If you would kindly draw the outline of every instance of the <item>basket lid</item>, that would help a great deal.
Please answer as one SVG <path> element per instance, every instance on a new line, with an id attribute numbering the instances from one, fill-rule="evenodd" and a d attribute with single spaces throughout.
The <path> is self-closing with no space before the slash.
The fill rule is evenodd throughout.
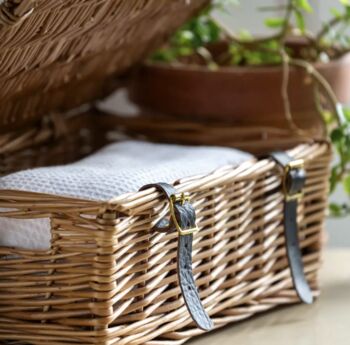
<path id="1" fill-rule="evenodd" d="M 208 0 L 41 0 L 0 0 L 0 78 L 1 82 L 0 95 L 1 112 L 0 117 L 0 130 L 22 127 L 51 112 L 62 112 L 103 97 L 114 90 L 118 85 L 116 79 L 130 67 L 143 59 L 160 44 L 185 21 L 206 4 Z"/>

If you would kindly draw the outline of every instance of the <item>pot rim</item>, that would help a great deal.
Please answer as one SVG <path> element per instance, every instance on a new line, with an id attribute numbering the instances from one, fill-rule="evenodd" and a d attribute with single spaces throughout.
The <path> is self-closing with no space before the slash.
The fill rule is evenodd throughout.
<path id="1" fill-rule="evenodd" d="M 190 64 L 180 64 L 176 65 L 163 62 L 145 62 L 142 67 L 152 70 L 163 70 L 183 72 L 204 73 L 210 74 L 215 73 L 233 74 L 240 73 L 251 73 L 253 74 L 257 72 L 264 73 L 275 73 L 280 72 L 282 65 L 280 64 L 273 65 L 241 66 L 229 66 L 219 67 L 218 69 L 212 70 L 207 67 L 202 65 Z M 326 62 L 317 62 L 311 64 L 317 69 L 330 69 L 336 66 L 348 64 L 350 65 L 350 51 L 340 58 Z M 299 70 L 300 68 L 292 66 L 291 67 L 292 70 Z"/>

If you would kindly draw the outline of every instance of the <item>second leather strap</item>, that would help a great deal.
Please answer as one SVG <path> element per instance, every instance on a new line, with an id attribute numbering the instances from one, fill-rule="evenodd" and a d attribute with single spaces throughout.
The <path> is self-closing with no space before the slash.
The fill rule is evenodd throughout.
<path id="1" fill-rule="evenodd" d="M 271 156 L 280 166 L 283 170 L 283 177 L 282 186 L 285 200 L 283 205 L 285 242 L 287 255 L 290 269 L 294 287 L 300 300 L 307 304 L 311 304 L 313 301 L 313 296 L 312 291 L 307 281 L 304 271 L 304 266 L 302 258 L 302 254 L 299 241 L 298 212 L 298 202 L 301 198 L 306 179 L 306 175 L 304 167 L 304 162 L 301 160 L 295 160 L 284 152 L 274 152 Z"/>

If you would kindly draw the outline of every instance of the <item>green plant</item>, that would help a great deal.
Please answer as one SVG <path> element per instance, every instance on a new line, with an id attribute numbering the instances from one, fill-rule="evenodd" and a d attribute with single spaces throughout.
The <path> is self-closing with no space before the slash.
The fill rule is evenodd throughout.
<path id="1" fill-rule="evenodd" d="M 350 48 L 350 37 L 348 27 L 350 23 L 350 0 L 339 0 L 343 5 L 343 10 L 331 9 L 332 17 L 330 21 L 324 24 L 321 30 L 315 36 L 308 31 L 305 22 L 305 14 L 312 13 L 313 9 L 308 0 L 289 0 L 285 6 L 270 6 L 260 7 L 259 11 L 286 12 L 283 17 L 274 16 L 266 19 L 265 24 L 268 28 L 276 29 L 277 33 L 268 37 L 256 39 L 248 31 L 241 31 L 236 35 L 220 21 L 213 17 L 213 11 L 219 9 L 224 10 L 227 4 L 238 2 L 234 0 L 217 0 L 208 6 L 197 16 L 189 21 L 176 32 L 167 44 L 153 55 L 152 60 L 156 61 L 175 62 L 184 57 L 195 54 L 209 44 L 224 38 L 230 41 L 231 65 L 256 65 L 278 63 L 282 62 L 281 49 L 286 49 L 286 42 L 291 35 L 304 37 L 309 43 L 302 53 L 303 57 L 308 61 L 328 60 L 338 58 L 348 52 Z"/>
<path id="2" fill-rule="evenodd" d="M 214 2 L 207 7 L 196 17 L 192 19 L 180 28 L 171 38 L 168 44 L 154 53 L 151 60 L 165 62 L 169 63 L 177 61 L 182 58 L 190 56 L 196 53 L 202 56 L 206 60 L 210 59 L 210 53 L 206 50 L 206 46 L 211 43 L 216 42 L 221 38 L 222 32 L 221 28 L 211 16 L 212 12 L 217 9 L 223 9 L 230 3 L 234 3 L 233 0 L 222 0 L 219 2 Z M 208 65 L 212 61 L 207 61 Z"/>
<path id="3" fill-rule="evenodd" d="M 338 184 L 342 184 L 343 188 L 346 193 L 348 197 L 348 201 L 342 204 L 334 202 L 330 204 L 330 208 L 331 212 L 334 216 L 341 216 L 350 215 L 350 110 L 346 108 L 344 112 L 346 121 L 340 126 L 334 129 L 331 134 L 331 138 L 333 145 L 337 151 L 338 161 L 334 165 L 332 169 L 331 178 L 331 192 L 334 192 Z"/>
<path id="4" fill-rule="evenodd" d="M 350 37 L 348 28 L 350 23 L 350 0 L 341 0 L 342 10 L 331 9 L 332 17 L 328 22 L 324 24 L 318 33 L 312 34 L 306 26 L 305 15 L 314 12 L 309 0 L 288 0 L 284 6 L 265 6 L 258 10 L 281 14 L 283 12 L 283 16 L 274 15 L 265 20 L 265 24 L 268 28 L 275 29 L 275 34 L 262 38 L 255 38 L 249 32 L 243 31 L 237 34 L 233 32 L 213 15 L 213 11 L 219 8 L 224 9 L 228 2 L 233 0 L 215 1 L 177 31 L 167 44 L 153 55 L 151 59 L 158 62 L 177 63 L 192 61 L 198 62 L 194 57 L 200 58 L 201 62 L 213 69 L 217 68 L 221 65 L 249 66 L 254 65 L 271 65 L 282 64 L 286 70 L 292 65 L 306 70 L 314 80 L 316 100 L 319 109 L 326 121 L 330 132 L 330 137 L 339 158 L 333 167 L 331 177 L 331 193 L 335 190 L 338 185 L 342 185 L 349 198 L 346 204 L 331 203 L 330 208 L 333 215 L 337 216 L 350 215 L 350 110 L 341 108 L 332 90 L 324 79 L 313 67 L 312 63 L 319 61 L 327 62 L 339 58 L 350 51 Z M 221 40 L 225 40 L 230 48 L 221 56 L 212 56 L 209 46 Z M 282 92 L 285 96 L 285 115 L 294 129 L 298 130 L 292 119 L 288 97 L 288 81 L 282 87 Z M 302 38 L 306 43 L 298 54 L 289 48 L 288 42 L 292 36 Z"/>

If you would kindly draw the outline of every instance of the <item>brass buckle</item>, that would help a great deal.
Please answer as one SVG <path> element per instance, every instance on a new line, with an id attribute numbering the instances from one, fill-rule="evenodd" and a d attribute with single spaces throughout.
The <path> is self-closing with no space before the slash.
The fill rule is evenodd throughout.
<path id="1" fill-rule="evenodd" d="M 298 193 L 290 194 L 290 193 L 287 189 L 287 177 L 290 171 L 292 170 L 303 169 L 305 168 L 305 164 L 303 159 L 299 159 L 292 161 L 287 164 L 284 169 L 283 190 L 284 196 L 286 201 L 292 201 L 297 200 L 297 201 L 301 200 L 304 194 L 302 191 Z"/>
<path id="2" fill-rule="evenodd" d="M 171 217 L 178 232 L 180 236 L 183 236 L 197 233 L 199 230 L 197 226 L 193 228 L 187 229 L 182 229 L 176 217 L 175 210 L 175 204 L 177 203 L 181 203 L 179 204 L 183 205 L 190 200 L 189 195 L 184 193 L 183 193 L 176 195 L 172 195 L 170 199 L 170 211 Z"/>

